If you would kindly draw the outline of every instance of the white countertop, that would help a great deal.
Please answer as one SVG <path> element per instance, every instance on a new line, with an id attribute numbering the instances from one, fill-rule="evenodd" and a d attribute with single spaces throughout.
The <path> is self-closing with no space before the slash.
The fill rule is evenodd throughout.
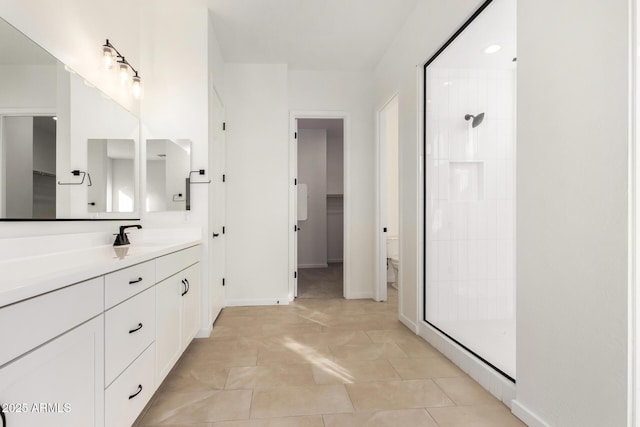
<path id="1" fill-rule="evenodd" d="M 116 248 L 111 245 L 105 245 L 75 250 L 70 250 L 4 260 L 0 260 L 0 307 L 4 306 L 108 273 L 189 247 L 200 244 L 202 240 L 191 237 L 187 237 L 182 239 L 170 239 L 136 243 Z"/>

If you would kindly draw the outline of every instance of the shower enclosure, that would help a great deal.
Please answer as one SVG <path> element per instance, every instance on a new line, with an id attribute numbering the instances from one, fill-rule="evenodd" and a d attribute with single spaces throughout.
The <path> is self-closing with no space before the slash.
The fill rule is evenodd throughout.
<path id="1" fill-rule="evenodd" d="M 515 157 L 516 9 L 515 0 L 495 0 L 485 2 L 478 11 L 424 66 L 425 147 L 424 222 L 424 321 L 481 359 L 509 379 L 515 382 L 515 289 Z"/>

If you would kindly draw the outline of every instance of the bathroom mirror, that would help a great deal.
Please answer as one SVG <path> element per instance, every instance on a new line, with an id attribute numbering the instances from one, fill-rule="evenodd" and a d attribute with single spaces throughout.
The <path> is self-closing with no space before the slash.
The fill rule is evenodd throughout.
<path id="1" fill-rule="evenodd" d="M 137 193 L 139 122 L 135 116 L 104 94 L 5 21 L 0 18 L 0 220 L 111 219 L 134 219 L 139 216 L 135 202 Z M 97 199 L 98 187 L 91 185 L 90 178 L 98 178 L 100 185 L 111 186 L 127 181 L 127 190 L 123 193 L 131 196 L 131 203 L 107 198 L 108 191 Z M 128 141 L 128 163 L 133 167 L 119 168 L 125 159 L 106 155 L 99 158 L 98 153 L 101 143 L 108 149 L 110 141 L 122 141 Z M 101 174 L 108 169 L 113 173 L 109 180 Z M 126 171 L 126 177 L 119 176 Z"/>
<path id="2" fill-rule="evenodd" d="M 185 140 L 149 139 L 146 143 L 146 208 L 147 212 L 170 211 L 179 211 L 190 210 L 190 189 L 188 183 L 191 160 L 191 141 Z"/>
<path id="3" fill-rule="evenodd" d="M 134 168 L 135 150 L 135 141 L 130 139 L 88 139 L 88 175 L 91 180 L 91 186 L 88 186 L 88 212 L 134 212 L 135 188 Z"/>

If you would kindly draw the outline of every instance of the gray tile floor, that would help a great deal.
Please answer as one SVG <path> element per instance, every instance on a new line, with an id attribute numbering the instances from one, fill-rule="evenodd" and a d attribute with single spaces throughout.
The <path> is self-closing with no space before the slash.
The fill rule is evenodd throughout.
<path id="1" fill-rule="evenodd" d="M 225 308 L 216 322 L 211 338 L 194 340 L 162 385 L 138 421 L 137 426 L 313 427 L 370 426 L 489 427 L 524 426 L 508 409 L 422 339 L 413 334 L 397 320 L 397 290 L 389 288 L 389 302 L 381 303 L 369 300 L 319 299 L 300 299 L 287 306 Z"/>

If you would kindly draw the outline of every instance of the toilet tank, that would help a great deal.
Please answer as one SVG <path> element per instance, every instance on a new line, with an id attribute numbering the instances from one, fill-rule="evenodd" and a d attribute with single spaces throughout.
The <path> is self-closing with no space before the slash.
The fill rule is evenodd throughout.
<path id="1" fill-rule="evenodd" d="M 396 236 L 388 236 L 386 241 L 387 243 L 387 258 L 392 258 L 399 259 L 399 238 Z"/>

